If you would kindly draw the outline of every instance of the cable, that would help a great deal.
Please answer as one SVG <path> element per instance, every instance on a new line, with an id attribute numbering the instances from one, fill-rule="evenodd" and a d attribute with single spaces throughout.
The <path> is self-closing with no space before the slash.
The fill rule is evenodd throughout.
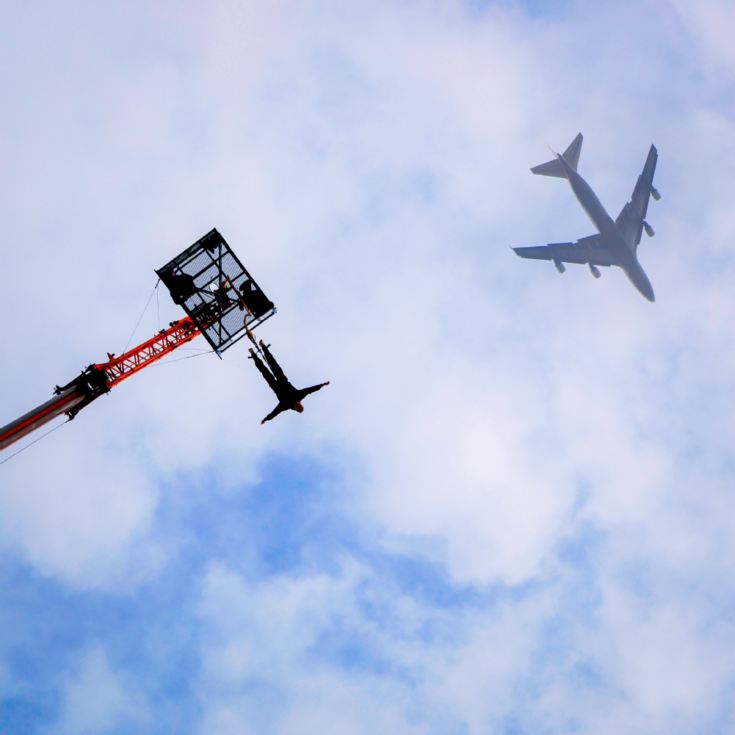
<path id="1" fill-rule="evenodd" d="M 157 292 L 158 286 L 160 282 L 159 278 L 154 288 L 150 295 L 138 320 L 122 352 L 123 353 L 127 352 L 127 350 L 144 316 L 153 297 Z"/>
<path id="2" fill-rule="evenodd" d="M 215 354 L 214 350 L 208 350 L 208 351 L 182 357 L 170 360 L 164 360 L 150 364 L 148 367 L 152 367 L 165 365 L 174 363 L 185 360 L 191 359 L 202 356 L 210 354 Z"/>
<path id="3" fill-rule="evenodd" d="M 160 323 L 160 301 L 158 287 L 158 282 L 155 287 L 156 297 L 156 311 L 157 313 L 156 328 L 159 332 L 161 328 Z M 159 281 L 160 283 L 160 278 Z"/>
<path id="4" fill-rule="evenodd" d="M 0 462 L 0 466 L 1 465 L 13 458 L 33 445 L 49 435 L 68 422 L 71 419 L 67 419 L 67 421 L 62 422 L 31 442 Z"/>

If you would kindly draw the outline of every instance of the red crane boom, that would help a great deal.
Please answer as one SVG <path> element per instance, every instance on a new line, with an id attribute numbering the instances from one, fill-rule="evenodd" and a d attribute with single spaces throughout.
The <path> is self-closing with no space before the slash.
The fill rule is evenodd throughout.
<path id="1" fill-rule="evenodd" d="M 162 330 L 155 336 L 118 357 L 110 354 L 108 362 L 95 364 L 89 367 L 105 372 L 108 390 L 140 370 L 198 336 L 200 332 L 189 316 L 171 323 L 168 329 Z"/>
<path id="2" fill-rule="evenodd" d="M 54 397 L 0 429 L 0 451 L 57 417 L 65 414 L 71 419 L 83 408 L 101 395 L 110 391 L 114 386 L 198 336 L 200 331 L 191 318 L 187 316 L 170 324 L 169 328 L 162 330 L 152 338 L 119 356 L 108 354 L 108 362 L 91 364 L 78 376 L 64 386 L 56 386 Z"/>

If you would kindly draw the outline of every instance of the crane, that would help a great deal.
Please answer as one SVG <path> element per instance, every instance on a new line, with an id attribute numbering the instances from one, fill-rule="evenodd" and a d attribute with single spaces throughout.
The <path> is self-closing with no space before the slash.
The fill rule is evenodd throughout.
<path id="1" fill-rule="evenodd" d="M 216 229 L 212 230 L 156 272 L 171 294 L 173 301 L 184 309 L 188 315 L 175 321 L 149 339 L 118 356 L 108 353 L 108 361 L 91 364 L 76 377 L 62 386 L 55 386 L 53 397 L 0 429 L 0 451 L 62 415 L 71 420 L 85 407 L 123 381 L 202 334 L 218 356 L 245 335 L 253 339 L 251 330 L 275 313 L 275 308 Z"/>
<path id="2" fill-rule="evenodd" d="M 201 333 L 189 316 L 172 323 L 153 337 L 119 356 L 110 355 L 106 362 L 91 364 L 75 378 L 63 386 L 55 386 L 54 397 L 0 429 L 0 451 L 54 419 L 66 413 L 70 420 L 85 407 L 127 378 L 197 337 Z"/>

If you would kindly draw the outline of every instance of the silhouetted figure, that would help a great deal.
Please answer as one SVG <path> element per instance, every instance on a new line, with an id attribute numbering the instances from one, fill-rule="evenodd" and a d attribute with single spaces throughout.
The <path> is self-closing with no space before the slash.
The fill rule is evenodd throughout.
<path id="1" fill-rule="evenodd" d="M 213 290 L 213 294 L 219 306 L 221 311 L 225 311 L 233 302 L 227 292 L 229 284 L 228 280 L 223 280 L 216 289 Z"/>
<path id="2" fill-rule="evenodd" d="M 280 413 L 286 410 L 294 410 L 300 413 L 304 410 L 301 400 L 308 395 L 317 391 L 329 384 L 329 381 L 303 389 L 296 389 L 290 382 L 266 345 L 260 339 L 260 346 L 268 368 L 253 349 L 249 350 L 250 356 L 270 387 L 276 395 L 279 401 L 278 406 L 262 420 L 261 424 L 272 419 Z"/>
<path id="3" fill-rule="evenodd" d="M 259 317 L 274 309 L 274 305 L 267 297 L 257 286 L 252 279 L 248 278 L 240 285 L 240 293 L 239 306 L 240 310 L 246 309 L 254 317 Z"/>

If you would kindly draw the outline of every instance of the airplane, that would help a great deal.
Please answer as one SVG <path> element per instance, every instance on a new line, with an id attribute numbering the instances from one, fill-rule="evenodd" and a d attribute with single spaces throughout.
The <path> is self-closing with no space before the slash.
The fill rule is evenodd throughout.
<path id="1" fill-rule="evenodd" d="M 575 242 L 553 243 L 544 246 L 518 247 L 512 248 L 519 257 L 553 261 L 558 271 L 563 274 L 566 270 L 564 263 L 587 264 L 593 276 L 598 279 L 601 274 L 598 266 L 619 266 L 640 293 L 651 302 L 655 301 L 653 288 L 637 257 L 637 249 L 644 229 L 649 238 L 656 234 L 646 219 L 650 196 L 659 201 L 660 195 L 652 183 L 658 156 L 655 146 L 651 145 L 643 170 L 637 181 L 631 197 L 615 220 L 610 217 L 589 185 L 577 171 L 583 137 L 580 132 L 561 156 L 555 152 L 555 159 L 531 168 L 533 174 L 567 179 L 576 197 L 598 230 L 598 234 L 584 237 Z"/>

